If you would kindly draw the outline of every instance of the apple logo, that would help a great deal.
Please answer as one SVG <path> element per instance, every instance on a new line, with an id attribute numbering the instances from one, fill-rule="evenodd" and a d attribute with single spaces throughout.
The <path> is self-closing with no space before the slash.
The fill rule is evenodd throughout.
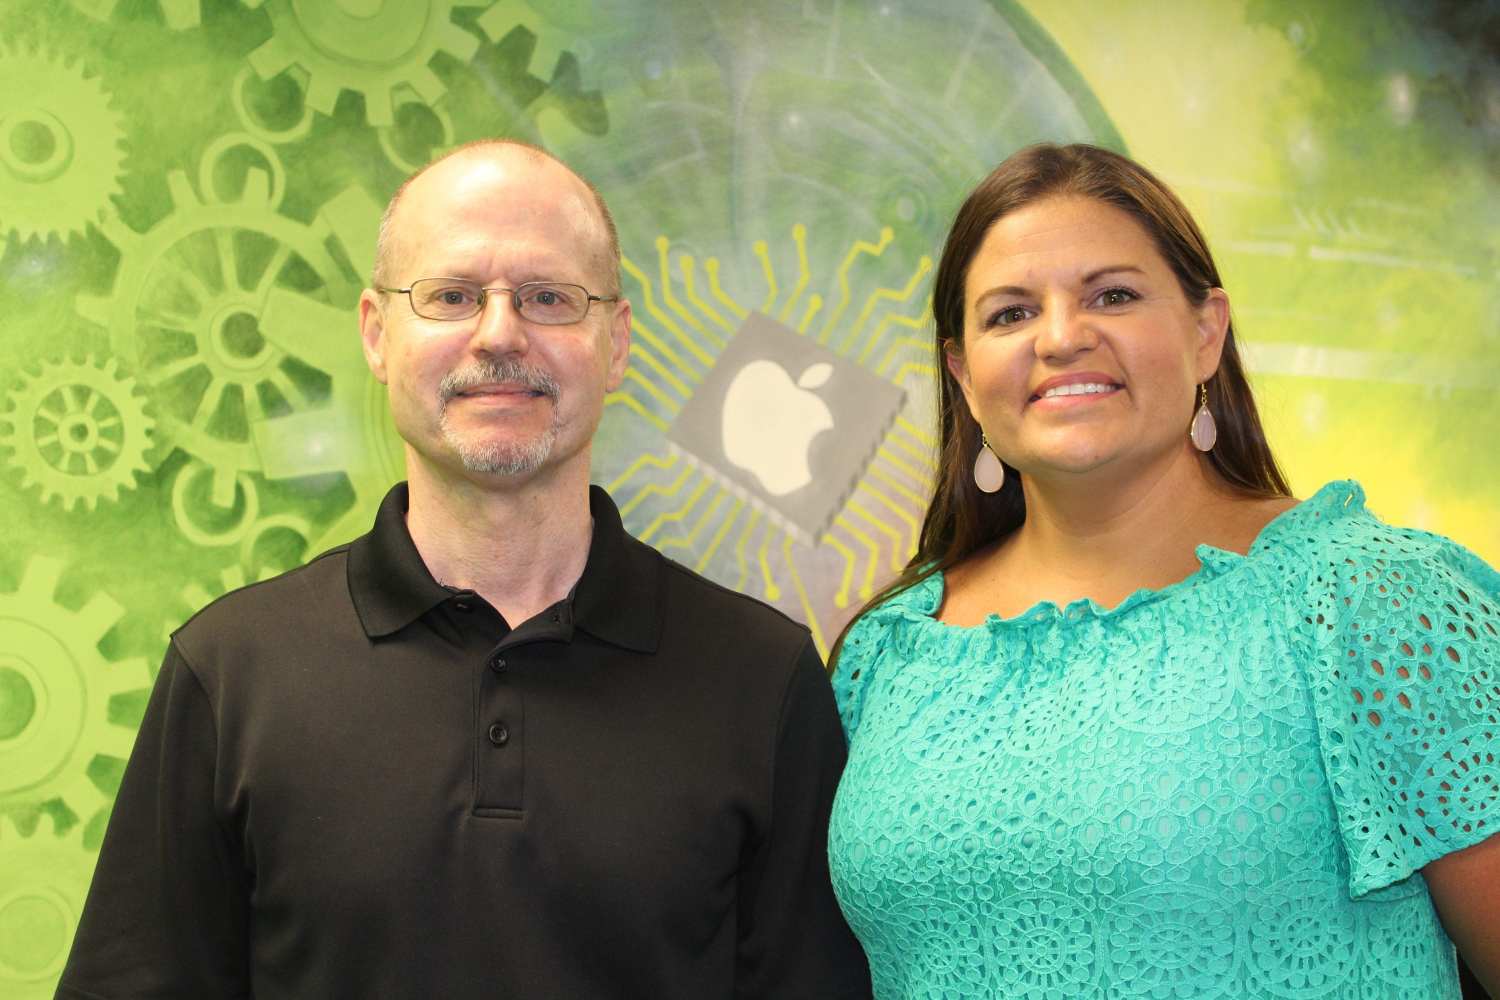
<path id="1" fill-rule="evenodd" d="M 802 488 L 813 480 L 807 459 L 815 436 L 834 425 L 832 414 L 825 402 L 811 390 L 826 384 L 833 372 L 833 366 L 825 361 L 809 365 L 795 383 L 783 366 L 769 360 L 756 360 L 745 365 L 734 377 L 725 394 L 722 413 L 722 448 L 730 463 L 753 474 L 768 493 L 778 498 Z"/>

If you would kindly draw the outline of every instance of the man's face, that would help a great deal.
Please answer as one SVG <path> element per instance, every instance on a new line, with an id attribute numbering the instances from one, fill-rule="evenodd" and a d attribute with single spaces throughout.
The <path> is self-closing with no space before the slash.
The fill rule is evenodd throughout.
<path id="1" fill-rule="evenodd" d="M 573 325 L 542 325 L 518 315 L 507 292 L 490 293 L 481 314 L 461 321 L 432 320 L 416 315 L 407 295 L 366 291 L 361 301 L 361 329 L 367 358 L 376 377 L 388 386 L 393 419 L 408 448 L 408 462 L 488 481 L 523 479 L 588 459 L 588 444 L 602 414 L 603 399 L 623 378 L 628 356 L 630 308 L 627 302 L 592 303 L 585 318 Z M 520 150 L 503 148 L 458 155 L 431 168 L 408 187 L 392 221 L 394 238 L 388 275 L 392 287 L 405 288 L 418 278 L 464 278 L 488 288 L 514 288 L 526 282 L 547 281 L 581 285 L 594 295 L 614 295 L 605 261 L 603 228 L 586 187 L 559 165 Z"/>

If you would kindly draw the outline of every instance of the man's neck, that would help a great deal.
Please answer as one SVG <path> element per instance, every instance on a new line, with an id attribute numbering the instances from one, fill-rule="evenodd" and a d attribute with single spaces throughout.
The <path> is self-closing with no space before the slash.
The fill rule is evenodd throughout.
<path id="1" fill-rule="evenodd" d="M 406 523 L 418 553 L 435 579 L 446 586 L 474 591 L 496 608 L 510 625 L 515 627 L 566 596 L 581 575 L 587 560 L 592 535 L 588 491 L 588 455 L 586 451 L 561 467 L 515 482 L 486 480 L 435 469 L 418 456 L 408 453 L 409 501 Z"/>

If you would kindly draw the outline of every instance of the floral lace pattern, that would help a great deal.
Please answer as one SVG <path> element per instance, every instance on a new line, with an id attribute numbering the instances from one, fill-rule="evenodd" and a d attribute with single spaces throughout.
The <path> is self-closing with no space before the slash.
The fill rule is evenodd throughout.
<path id="1" fill-rule="evenodd" d="M 1357 484 L 1333 483 L 1269 524 L 1245 556 L 1200 545 L 1201 570 L 1163 591 L 1139 591 L 1112 610 L 1084 600 L 961 629 L 934 620 L 944 581 L 935 575 L 867 614 L 849 633 L 833 682 L 851 751 L 830 824 L 830 863 L 838 898 L 868 954 L 877 998 L 920 998 L 1458 997 L 1454 958 L 1418 869 L 1439 856 L 1484 839 L 1500 825 L 1500 576 L 1467 551 L 1439 536 L 1387 527 L 1366 510 Z"/>

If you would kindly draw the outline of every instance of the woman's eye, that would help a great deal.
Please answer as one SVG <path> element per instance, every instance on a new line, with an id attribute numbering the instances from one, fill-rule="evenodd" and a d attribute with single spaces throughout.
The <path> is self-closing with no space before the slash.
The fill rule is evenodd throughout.
<path id="1" fill-rule="evenodd" d="M 1008 326 L 1022 321 L 1026 318 L 1027 310 L 1020 306 L 1012 306 L 1000 310 L 991 315 L 989 326 Z"/>
<path id="2" fill-rule="evenodd" d="M 1125 288 L 1109 288 L 1100 293 L 1099 300 L 1102 305 L 1109 306 L 1117 306 L 1126 304 L 1137 298 L 1135 293 Z"/>

